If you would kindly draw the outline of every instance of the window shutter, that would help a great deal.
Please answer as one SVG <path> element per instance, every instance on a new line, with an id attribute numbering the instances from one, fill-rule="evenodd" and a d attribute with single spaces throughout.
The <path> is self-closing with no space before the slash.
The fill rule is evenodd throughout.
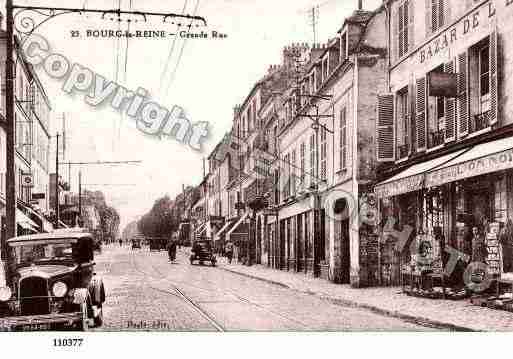
<path id="1" fill-rule="evenodd" d="M 414 119 L 416 118 L 415 95 L 415 91 L 414 93 L 415 88 L 413 79 L 412 77 L 408 87 L 408 120 L 409 126 L 408 126 L 409 148 L 409 154 L 413 153 L 414 148 L 416 139 L 416 128 Z"/>
<path id="2" fill-rule="evenodd" d="M 444 5 L 443 9 L 444 13 L 444 25 L 446 24 L 450 24 L 452 21 L 451 4 L 447 4 L 446 5 L 445 0 L 440 0 Z"/>
<path id="3" fill-rule="evenodd" d="M 399 35 L 398 33 L 399 41 L 399 45 L 398 43 L 399 48 L 398 53 L 399 51 L 398 58 L 399 58 L 403 56 L 405 52 L 405 45 L 406 45 L 404 41 L 404 30 L 406 25 L 405 20 L 406 20 L 404 16 L 405 14 L 405 3 L 404 3 L 399 6 L 399 15 L 398 19 L 399 27 Z"/>
<path id="4" fill-rule="evenodd" d="M 394 114 L 394 98 L 393 94 L 385 94 L 383 95 L 378 95 L 377 132 L 377 160 L 380 162 L 395 161 Z"/>
<path id="5" fill-rule="evenodd" d="M 450 142 L 455 140 L 456 136 L 456 124 L 455 126 L 456 118 L 456 106 L 454 98 L 445 98 L 445 143 Z M 449 73 L 454 73 L 454 61 L 450 61 L 444 65 L 444 72 Z"/>
<path id="6" fill-rule="evenodd" d="M 414 1 L 410 0 L 408 3 L 408 41 L 406 45 L 407 47 L 407 52 L 411 51 L 414 47 L 415 46 L 414 33 Z"/>
<path id="7" fill-rule="evenodd" d="M 431 34 L 433 30 L 432 25 L 432 1 L 434 0 L 425 0 L 425 18 L 426 30 L 426 34 L 427 38 Z"/>
<path id="8" fill-rule="evenodd" d="M 426 119 L 427 115 L 426 110 L 427 106 L 426 91 L 426 77 L 417 80 L 416 85 L 416 126 L 417 148 L 419 152 L 426 150 L 427 135 L 426 132 Z"/>
<path id="9" fill-rule="evenodd" d="M 495 125 L 498 121 L 498 36 L 497 31 L 495 28 L 490 35 L 490 46 L 489 44 L 490 52 L 489 60 L 490 62 L 489 68 L 490 92 L 490 113 L 489 117 L 490 125 Z"/>
<path id="10" fill-rule="evenodd" d="M 398 60 L 399 58 L 399 14 L 398 7 L 393 7 L 392 10 L 392 24 L 393 28 L 392 35 L 392 56 L 394 60 Z"/>
<path id="11" fill-rule="evenodd" d="M 458 82 L 457 86 L 458 92 L 457 104 L 458 110 L 458 132 L 458 138 L 460 138 L 467 135 L 469 130 L 469 107 L 468 84 L 468 56 L 466 51 L 458 56 Z"/>

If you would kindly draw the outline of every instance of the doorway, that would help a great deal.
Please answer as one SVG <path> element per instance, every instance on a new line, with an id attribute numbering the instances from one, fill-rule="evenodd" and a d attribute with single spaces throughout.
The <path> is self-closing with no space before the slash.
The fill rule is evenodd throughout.
<path id="1" fill-rule="evenodd" d="M 341 265 L 340 282 L 343 284 L 350 284 L 350 246 L 349 223 L 349 219 L 346 219 L 339 222 L 340 230 L 340 241 Z"/>

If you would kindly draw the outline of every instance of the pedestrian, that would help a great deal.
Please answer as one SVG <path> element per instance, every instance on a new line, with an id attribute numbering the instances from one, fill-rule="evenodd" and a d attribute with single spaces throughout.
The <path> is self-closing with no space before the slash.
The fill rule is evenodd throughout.
<path id="1" fill-rule="evenodd" d="M 233 253 L 233 244 L 230 242 L 228 242 L 225 247 L 225 253 L 228 260 L 229 265 L 230 264 L 232 263 Z"/>
<path id="2" fill-rule="evenodd" d="M 122 240 L 120 237 L 119 241 L 119 245 L 121 248 L 122 244 Z"/>
<path id="3" fill-rule="evenodd" d="M 168 254 L 169 258 L 170 261 L 174 261 L 176 259 L 176 255 L 177 245 L 176 241 L 172 239 L 170 239 L 167 245 Z"/>

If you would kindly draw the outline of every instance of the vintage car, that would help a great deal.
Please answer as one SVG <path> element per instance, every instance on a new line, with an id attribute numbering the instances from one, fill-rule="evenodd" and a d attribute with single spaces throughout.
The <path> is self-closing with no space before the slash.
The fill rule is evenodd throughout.
<path id="1" fill-rule="evenodd" d="M 55 231 L 57 232 L 20 236 L 7 240 L 8 249 L 6 267 L 7 286 L 0 287 L 0 331 L 61 330 L 68 329 L 77 330 L 86 330 L 90 327 L 98 327 L 102 325 L 103 318 L 102 307 L 105 300 L 105 289 L 103 283 L 94 272 L 94 241 L 91 234 L 71 231 Z"/>
<path id="2" fill-rule="evenodd" d="M 190 261 L 191 265 L 196 261 L 199 261 L 200 266 L 205 262 L 211 262 L 212 266 L 216 266 L 216 258 L 212 250 L 211 241 L 207 240 L 196 240 L 193 245 L 191 251 Z"/>
<path id="3" fill-rule="evenodd" d="M 131 241 L 132 243 L 131 248 L 134 249 L 141 249 L 141 239 L 136 237 L 134 237 L 134 239 L 133 237 Z"/>

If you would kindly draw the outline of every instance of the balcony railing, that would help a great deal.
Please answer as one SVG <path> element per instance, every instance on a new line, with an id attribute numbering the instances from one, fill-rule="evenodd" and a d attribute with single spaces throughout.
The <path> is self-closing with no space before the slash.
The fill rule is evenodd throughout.
<path id="1" fill-rule="evenodd" d="M 430 131 L 429 134 L 429 148 L 432 148 L 443 144 L 445 139 L 445 130 L 438 130 L 434 131 Z"/>
<path id="2" fill-rule="evenodd" d="M 486 111 L 486 112 L 479 114 L 474 115 L 471 119 L 470 124 L 470 132 L 472 133 L 488 128 L 490 125 L 489 114 L 490 116 L 490 111 Z"/>

